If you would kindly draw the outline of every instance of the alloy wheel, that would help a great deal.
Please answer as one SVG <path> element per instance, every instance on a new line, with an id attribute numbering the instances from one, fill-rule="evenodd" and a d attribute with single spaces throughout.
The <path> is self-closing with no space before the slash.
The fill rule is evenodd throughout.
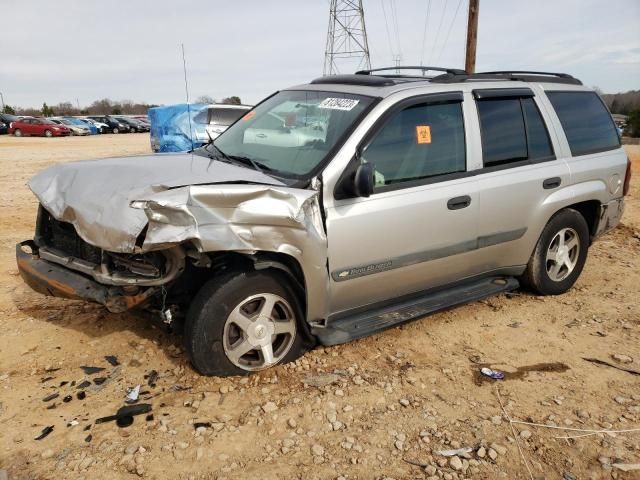
<path id="1" fill-rule="evenodd" d="M 286 300 L 279 296 L 271 293 L 261 293 L 248 297 L 239 303 L 226 320 L 223 333 L 223 346 L 226 357 L 236 366 L 247 371 L 261 370 L 277 364 L 286 356 L 294 342 L 296 335 L 296 321 L 293 308 Z"/>
<path id="2" fill-rule="evenodd" d="M 580 243 L 578 233 L 572 228 L 567 227 L 560 230 L 552 239 L 547 250 L 546 259 L 546 268 L 548 276 L 552 281 L 559 282 L 565 280 L 573 271 L 577 263 L 580 251 Z"/>

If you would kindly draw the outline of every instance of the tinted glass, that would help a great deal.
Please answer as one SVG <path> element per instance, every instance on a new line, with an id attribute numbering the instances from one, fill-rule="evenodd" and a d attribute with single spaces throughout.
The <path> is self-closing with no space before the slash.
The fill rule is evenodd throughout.
<path id="1" fill-rule="evenodd" d="M 463 116 L 460 102 L 443 104 L 421 104 L 412 106 L 397 113 L 386 123 L 364 150 L 362 155 L 363 159 L 373 164 L 375 171 L 375 184 L 379 186 L 426 178 L 449 173 L 462 172 L 466 170 L 466 160 Z"/>
<path id="2" fill-rule="evenodd" d="M 546 127 L 538 109 L 532 98 L 521 98 L 523 113 L 525 117 L 527 137 L 528 147 L 528 158 L 534 160 L 552 157 L 554 155 Z"/>
<path id="3" fill-rule="evenodd" d="M 496 99 L 477 101 L 481 130 L 484 167 L 494 166 L 527 159 L 527 147 L 524 122 L 519 98 L 512 98 L 508 99 Z"/>
<path id="4" fill-rule="evenodd" d="M 209 110 L 210 118 L 209 123 L 226 126 L 230 125 L 247 112 L 247 110 L 236 108 L 237 109 L 227 108 L 210 108 Z"/>
<path id="5" fill-rule="evenodd" d="M 612 119 L 604 104 L 595 92 L 548 92 L 547 94 L 559 118 L 566 135 L 573 156 L 618 148 L 621 144 Z"/>

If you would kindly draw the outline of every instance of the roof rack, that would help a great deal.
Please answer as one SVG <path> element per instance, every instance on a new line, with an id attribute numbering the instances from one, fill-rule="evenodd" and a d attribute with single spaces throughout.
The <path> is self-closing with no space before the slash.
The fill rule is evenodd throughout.
<path id="1" fill-rule="evenodd" d="M 531 71 L 490 71 L 471 74 L 466 73 L 460 74 L 452 74 L 448 72 L 431 79 L 432 82 L 439 83 L 455 83 L 470 80 L 508 80 L 515 81 L 538 82 L 582 85 L 582 82 L 569 74 L 562 73 Z"/>
<path id="2" fill-rule="evenodd" d="M 354 73 L 357 75 L 370 75 L 375 72 L 395 70 L 397 75 L 378 75 L 384 77 L 413 77 L 408 75 L 399 75 L 397 71 L 404 70 L 418 70 L 422 71 L 422 77 L 425 77 L 425 72 L 429 71 L 444 72 L 453 75 L 465 75 L 468 73 L 463 70 L 450 68 L 429 66 L 394 66 L 390 67 L 384 67 L 366 70 L 361 70 Z"/>

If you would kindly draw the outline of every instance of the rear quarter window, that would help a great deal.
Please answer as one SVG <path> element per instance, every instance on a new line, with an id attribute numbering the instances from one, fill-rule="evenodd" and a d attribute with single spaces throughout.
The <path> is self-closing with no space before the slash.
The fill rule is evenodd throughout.
<path id="1" fill-rule="evenodd" d="M 557 92 L 546 92 L 549 99 L 559 118 L 566 136 L 573 156 L 583 155 L 615 149 L 620 147 L 620 140 L 614 123 L 608 110 L 598 95 L 594 92 Z"/>

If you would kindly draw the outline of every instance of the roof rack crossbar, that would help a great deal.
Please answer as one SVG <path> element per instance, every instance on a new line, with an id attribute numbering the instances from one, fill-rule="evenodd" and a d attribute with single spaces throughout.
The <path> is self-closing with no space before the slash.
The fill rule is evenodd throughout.
<path id="1" fill-rule="evenodd" d="M 483 80 L 488 81 L 493 80 L 535 82 L 556 83 L 576 85 L 582 85 L 581 81 L 567 74 L 561 73 L 540 72 L 526 71 L 495 71 L 491 72 L 482 72 L 470 74 L 458 74 L 444 73 L 429 80 L 434 83 L 453 83 L 477 80 Z"/>
<path id="2" fill-rule="evenodd" d="M 460 69 L 448 68 L 444 67 L 426 66 L 392 66 L 390 67 L 384 67 L 366 70 L 361 70 L 356 72 L 356 75 L 370 75 L 374 72 L 387 71 L 393 70 L 397 71 L 402 70 L 418 70 L 422 71 L 424 77 L 425 72 L 430 71 L 444 72 L 453 75 L 465 75 L 468 73 L 465 71 Z"/>

